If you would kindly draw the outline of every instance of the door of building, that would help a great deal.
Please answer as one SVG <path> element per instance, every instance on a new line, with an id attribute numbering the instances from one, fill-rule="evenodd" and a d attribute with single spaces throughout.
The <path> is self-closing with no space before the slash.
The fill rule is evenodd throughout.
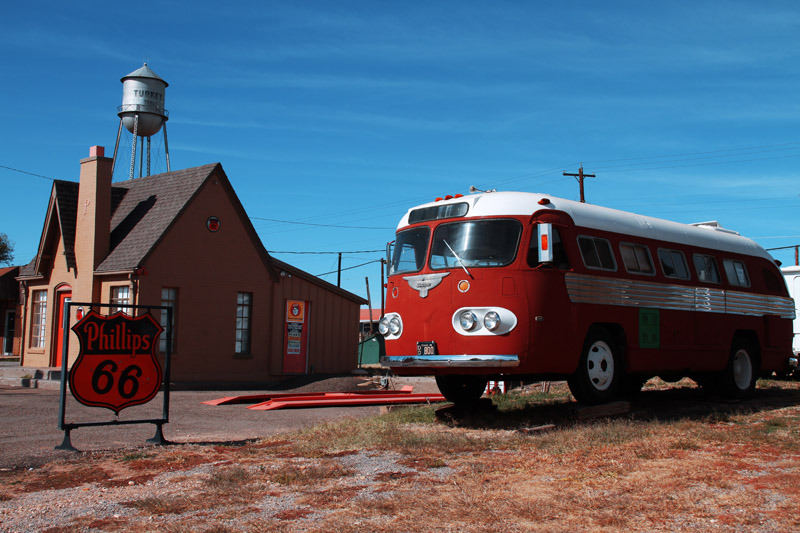
<path id="1" fill-rule="evenodd" d="M 55 356 L 54 366 L 58 367 L 62 366 L 63 349 L 65 330 L 68 334 L 68 329 L 64 330 L 64 317 L 65 305 L 67 302 L 71 302 L 71 291 L 62 291 L 58 293 L 57 299 L 56 328 L 57 333 L 56 337 Z"/>
<path id="2" fill-rule="evenodd" d="M 298 300 L 287 300 L 285 327 L 285 334 L 283 360 L 283 372 L 289 374 L 307 374 L 307 362 L 310 319 L 310 302 Z"/>
<path id="3" fill-rule="evenodd" d="M 15 310 L 7 310 L 3 325 L 4 336 L 3 349 L 3 355 L 13 355 L 14 334 L 15 326 Z"/>

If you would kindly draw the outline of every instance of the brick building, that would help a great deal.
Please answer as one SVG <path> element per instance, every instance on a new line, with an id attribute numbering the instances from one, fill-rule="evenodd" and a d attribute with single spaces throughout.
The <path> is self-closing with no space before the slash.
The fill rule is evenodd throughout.
<path id="1" fill-rule="evenodd" d="M 20 342 L 21 332 L 18 326 L 20 320 L 19 295 L 19 288 L 15 278 L 19 275 L 20 266 L 0 268 L 0 356 L 18 356 L 20 352 Z"/>
<path id="2" fill-rule="evenodd" d="M 93 147 L 89 158 L 81 160 L 80 182 L 54 181 L 37 256 L 20 271 L 23 343 L 22 366 L 60 366 L 62 359 L 62 312 L 65 301 L 144 305 L 170 305 L 174 307 L 172 377 L 177 382 L 254 383 L 273 381 L 292 374 L 348 372 L 356 367 L 361 298 L 271 257 L 261 242 L 219 162 L 112 184 L 112 159 L 104 157 L 102 147 Z M 299 329 L 290 311 L 302 318 L 302 341 L 288 340 L 287 323 Z M 74 333 L 70 333 L 68 365 L 76 359 L 79 345 Z M 166 317 L 156 316 L 166 327 Z"/>

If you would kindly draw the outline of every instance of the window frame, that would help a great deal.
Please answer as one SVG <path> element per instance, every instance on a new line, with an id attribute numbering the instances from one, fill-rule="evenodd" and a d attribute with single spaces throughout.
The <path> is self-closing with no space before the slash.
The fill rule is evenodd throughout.
<path id="1" fill-rule="evenodd" d="M 719 285 L 721 284 L 721 277 L 717 262 L 716 257 L 710 254 L 702 253 L 694 253 L 692 256 L 694 269 L 698 282 Z M 712 280 L 704 279 L 703 276 L 698 268 L 697 260 L 701 258 L 704 260 L 705 266 L 706 268 L 709 264 L 707 260 L 711 260 L 710 265 L 713 266 L 713 270 L 712 274 L 716 277 Z M 702 272 L 707 271 L 704 267 Z"/>
<path id="2" fill-rule="evenodd" d="M 687 262 L 685 253 L 683 251 L 671 248 L 658 248 L 657 253 L 661 270 L 664 276 L 668 278 L 688 281 L 692 279 L 692 272 Z M 685 277 L 675 274 L 670 274 L 664 266 L 664 260 L 662 256 L 662 252 L 668 253 L 669 257 L 672 262 L 671 269 L 676 270 L 673 260 L 676 254 L 681 258 L 683 268 L 687 276 Z"/>
<path id="3" fill-rule="evenodd" d="M 131 305 L 131 289 L 130 285 L 116 285 L 109 288 L 109 313 L 113 314 L 118 312 L 122 312 L 131 315 L 130 309 L 114 306 Z M 124 291 L 125 293 L 124 297 L 119 296 L 115 291 Z"/>
<path id="4" fill-rule="evenodd" d="M 656 267 L 653 261 L 652 255 L 648 246 L 640 243 L 624 241 L 619 243 L 619 250 L 623 266 L 628 273 L 646 276 L 656 276 Z M 626 261 L 623 247 L 630 247 L 633 254 L 633 258 L 636 262 L 639 270 L 632 270 Z M 645 258 L 650 270 L 648 271 L 641 270 L 641 258 L 637 251 L 643 251 L 645 252 Z"/>
<path id="5" fill-rule="evenodd" d="M 46 336 L 48 292 L 48 289 L 40 289 L 38 290 L 33 290 L 31 296 L 31 326 L 29 344 L 30 349 L 45 349 Z"/>
<path id="6" fill-rule="evenodd" d="M 161 292 L 161 306 L 172 306 L 172 318 L 171 331 L 172 335 L 171 350 L 173 356 L 177 351 L 177 319 L 178 309 L 179 287 L 162 287 Z M 159 349 L 162 353 L 166 353 L 167 333 L 167 310 L 161 310 L 159 322 L 161 326 L 164 330 L 159 340 Z M 175 294 L 168 294 L 165 299 L 165 290 Z M 168 296 L 175 296 L 171 298 Z"/>
<path id="7" fill-rule="evenodd" d="M 516 218 L 476 218 L 442 223 L 436 226 L 431 233 L 427 255 L 427 266 L 433 271 L 454 270 L 464 268 L 470 269 L 495 268 L 504 268 L 513 264 L 517 259 L 523 232 L 523 224 Z M 473 227 L 480 228 L 490 224 L 505 224 L 513 227 L 516 233 L 513 245 L 507 248 L 513 253 L 503 261 L 498 261 L 494 264 L 481 264 L 471 256 L 465 256 L 464 250 L 459 250 L 458 243 L 447 243 L 455 249 L 450 251 L 446 244 L 447 253 L 438 253 L 437 242 L 437 236 L 441 236 L 440 231 L 445 231 L 450 227 L 458 227 L 462 229 L 467 225 L 473 225 Z M 448 264 L 448 259 L 442 264 L 434 264 L 434 258 L 451 258 L 453 264 Z M 457 259 L 452 255 L 454 251 L 458 255 Z"/>
<path id="8" fill-rule="evenodd" d="M 745 263 L 741 260 L 729 258 L 723 258 L 723 268 L 727 281 L 731 286 L 743 288 L 750 288 L 751 286 L 750 276 Z M 741 272 L 744 276 L 744 283 L 742 283 L 739 277 L 740 271 L 736 269 L 737 266 L 741 266 Z M 731 272 L 729 269 L 729 265 L 733 270 L 735 276 L 731 276 Z"/>
<path id="9" fill-rule="evenodd" d="M 234 354 L 239 357 L 252 355 L 252 325 L 253 303 L 253 292 L 237 292 L 236 307 L 235 338 Z M 246 301 L 242 301 L 246 297 Z"/>
<path id="10" fill-rule="evenodd" d="M 600 237 L 589 235 L 577 235 L 577 241 L 579 250 L 584 266 L 588 269 L 610 272 L 614 272 L 618 271 L 618 267 L 615 255 L 610 240 Z M 601 266 L 593 266 L 588 263 L 584 252 L 584 248 L 581 243 L 582 240 L 587 240 L 592 242 L 592 250 L 597 257 L 598 263 Z M 604 243 L 608 251 L 614 268 L 610 268 L 602 265 L 602 259 L 597 246 L 598 241 Z"/>

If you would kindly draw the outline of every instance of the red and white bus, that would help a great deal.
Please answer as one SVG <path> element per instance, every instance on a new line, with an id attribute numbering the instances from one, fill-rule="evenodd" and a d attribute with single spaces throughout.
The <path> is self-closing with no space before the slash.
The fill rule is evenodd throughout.
<path id="1" fill-rule="evenodd" d="M 450 401 L 467 404 L 478 400 L 488 380 L 517 379 L 567 379 L 573 395 L 579 402 L 597 404 L 639 389 L 653 375 L 672 381 L 688 375 L 702 385 L 739 398 L 750 396 L 760 375 L 785 369 L 794 361 L 791 347 L 794 306 L 775 260 L 757 243 L 712 223 L 687 225 L 539 194 L 516 192 L 492 192 L 445 198 L 410 209 L 398 225 L 395 241 L 390 245 L 386 312 L 378 326 L 385 339 L 386 353 L 380 362 L 398 375 L 435 375 L 440 390 Z"/>

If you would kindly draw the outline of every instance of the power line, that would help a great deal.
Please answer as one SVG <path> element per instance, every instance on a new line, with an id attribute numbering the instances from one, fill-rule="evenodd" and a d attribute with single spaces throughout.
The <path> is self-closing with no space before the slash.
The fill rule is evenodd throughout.
<path id="1" fill-rule="evenodd" d="M 264 221 L 288 224 L 321 227 L 325 227 L 349 229 L 382 230 L 380 231 L 392 230 L 396 228 L 390 227 L 377 227 L 355 226 L 328 224 L 324 224 L 285 220 L 250 216 L 250 220 L 260 220 Z"/>
<path id="2" fill-rule="evenodd" d="M 2 168 L 16 172 L 28 175 L 45 179 L 52 181 L 55 181 L 55 178 L 53 178 L 46 176 L 14 168 L 3 165 L 0 165 L 0 168 Z"/>
<path id="3" fill-rule="evenodd" d="M 338 254 L 353 254 L 370 253 L 374 253 L 385 252 L 385 250 L 372 250 L 350 251 L 344 251 L 340 252 L 332 251 L 271 251 L 270 249 L 269 254 L 304 254 L 315 255 Z"/>
<path id="4" fill-rule="evenodd" d="M 378 260 L 374 260 L 364 263 L 350 267 L 335 270 L 321 274 L 315 276 L 320 277 L 342 271 L 354 269 L 362 267 L 371 264 L 380 262 L 383 260 L 379 259 Z"/>

